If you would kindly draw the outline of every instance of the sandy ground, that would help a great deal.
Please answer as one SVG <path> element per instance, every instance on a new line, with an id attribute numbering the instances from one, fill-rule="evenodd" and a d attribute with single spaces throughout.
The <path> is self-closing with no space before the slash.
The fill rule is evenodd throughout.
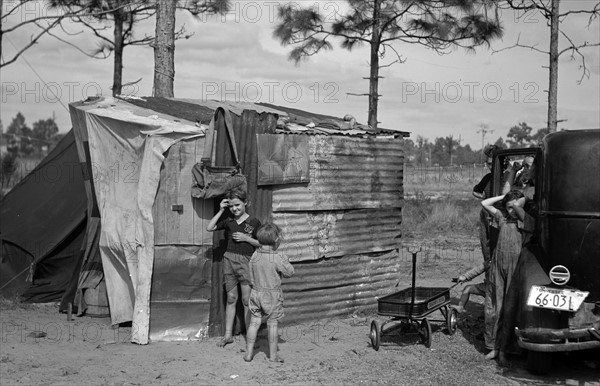
<path id="1" fill-rule="evenodd" d="M 525 372 L 523 358 L 515 357 L 508 368 L 499 367 L 495 362 L 484 360 L 481 299 L 475 299 L 459 320 L 458 331 L 453 336 L 447 333 L 443 322 L 432 322 L 433 330 L 431 348 L 425 348 L 417 334 L 404 333 L 384 338 L 382 348 L 377 352 L 370 346 L 369 327 L 373 319 L 388 320 L 369 310 L 340 319 L 316 321 L 311 324 L 284 327 L 280 334 L 280 353 L 286 362 L 282 364 L 270 363 L 267 359 L 268 346 L 265 331 L 259 335 L 257 354 L 251 364 L 243 361 L 244 338 L 239 336 L 234 343 L 224 348 L 216 348 L 217 338 L 187 342 L 155 342 L 145 346 L 129 343 L 130 330 L 126 328 L 112 328 L 108 318 L 80 317 L 68 322 L 66 315 L 57 313 L 58 304 L 31 305 L 5 304 L 1 307 L 0 385 L 18 385 L 107 384 L 114 385 L 181 384 L 459 384 L 515 384 L 600 385 L 600 356 L 598 352 L 556 357 L 552 375 L 537 378 Z M 431 245 L 419 260 L 419 286 L 449 285 L 448 279 L 472 264 L 469 256 L 473 242 L 462 248 L 451 242 L 449 248 L 439 248 L 439 254 Z M 410 284 L 410 268 L 399 285 Z M 460 286 L 451 291 L 454 303 L 460 294 Z M 433 318 L 442 318 L 437 311 Z"/>

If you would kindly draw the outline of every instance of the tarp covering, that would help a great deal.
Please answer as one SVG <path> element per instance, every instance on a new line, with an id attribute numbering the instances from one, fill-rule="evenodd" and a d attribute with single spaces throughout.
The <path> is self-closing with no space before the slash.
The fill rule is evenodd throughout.
<path id="1" fill-rule="evenodd" d="M 170 146 L 181 140 L 204 135 L 204 130 L 190 122 L 177 121 L 143 111 L 125 102 L 108 99 L 91 104 L 79 103 L 70 106 L 85 112 L 85 119 L 73 119 L 76 129 L 88 133 L 79 137 L 88 139 L 94 191 L 100 212 L 101 226 L 99 245 L 113 324 L 133 321 L 132 342 L 144 344 L 148 343 L 150 291 L 154 257 L 154 231 L 152 211 L 154 200 L 158 187 L 163 156 Z"/>
<path id="2" fill-rule="evenodd" d="M 11 190 L 0 202 L 0 231 L 2 243 L 2 254 L 0 270 L 0 290 L 1 294 L 16 293 L 25 293 L 26 299 L 33 302 L 56 301 L 60 299 L 68 284 L 79 257 L 83 238 L 78 234 L 84 231 L 85 215 L 87 202 L 79 160 L 72 131 L 63 138 L 44 160 Z M 26 282 L 28 274 L 33 283 Z M 34 286 L 28 289 L 30 283 Z"/>

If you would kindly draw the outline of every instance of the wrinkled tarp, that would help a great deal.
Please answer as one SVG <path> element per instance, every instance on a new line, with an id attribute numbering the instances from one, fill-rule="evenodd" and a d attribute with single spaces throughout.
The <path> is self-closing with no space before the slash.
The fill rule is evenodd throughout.
<path id="1" fill-rule="evenodd" d="M 161 166 L 164 158 L 163 154 L 170 146 L 179 141 L 204 135 L 204 130 L 188 122 L 177 122 L 156 116 L 141 116 L 130 104 L 108 100 L 87 107 L 82 104 L 73 107 L 85 110 L 85 127 L 78 127 L 77 130 L 86 130 L 89 144 L 94 189 L 100 212 L 101 226 L 99 245 L 106 283 L 112 324 L 133 321 L 132 342 L 148 344 L 150 290 L 154 256 L 154 232 L 152 209 L 159 182 Z"/>

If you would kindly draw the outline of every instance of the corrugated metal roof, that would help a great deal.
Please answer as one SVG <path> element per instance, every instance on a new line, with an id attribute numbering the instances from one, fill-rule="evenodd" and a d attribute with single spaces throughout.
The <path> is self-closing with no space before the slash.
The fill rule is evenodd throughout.
<path id="1" fill-rule="evenodd" d="M 403 188 L 402 177 L 404 157 L 400 139 L 362 138 L 322 136 L 310 136 L 309 143 L 310 183 L 306 184 L 275 186 L 273 190 L 273 212 L 294 211 L 337 210 L 335 209 L 401 207 L 403 198 Z"/>
<path id="2" fill-rule="evenodd" d="M 205 124 L 209 123 L 214 113 L 214 109 L 194 104 L 184 100 L 179 100 L 157 97 L 138 97 L 134 98 L 119 98 L 124 100 L 128 103 L 135 106 L 150 110 L 148 114 L 152 115 L 153 114 L 158 113 L 180 119 L 183 119 L 193 123 L 198 122 Z M 143 111 L 139 111 L 139 115 L 143 115 Z M 126 109 L 126 103 L 122 105 Z"/>
<path id="3" fill-rule="evenodd" d="M 399 246 L 401 215 L 401 208 L 385 208 L 381 209 L 369 209 L 342 211 L 301 212 L 297 213 L 285 212 L 273 212 L 273 221 L 283 229 L 285 234 L 280 250 L 294 262 L 359 253 L 383 251 L 394 249 Z"/>
<path id="4" fill-rule="evenodd" d="M 216 107 L 223 107 L 240 117 L 244 111 L 254 111 L 260 114 L 265 113 L 275 114 L 279 117 L 292 122 L 301 122 L 305 124 L 312 122 L 317 126 L 324 125 L 320 127 L 310 128 L 305 133 L 335 135 L 373 135 L 377 133 L 384 133 L 408 137 L 411 133 L 404 131 L 379 128 L 376 132 L 366 125 L 358 124 L 349 130 L 343 126 L 348 123 L 341 118 L 280 106 L 273 105 L 266 103 L 258 103 L 194 99 L 184 99 L 149 97 L 137 97 L 133 98 L 120 98 L 131 104 L 155 112 L 192 122 L 209 123 Z M 298 133 L 293 130 L 289 133 Z"/>
<path id="5" fill-rule="evenodd" d="M 278 129 L 274 132 L 277 134 L 293 134 L 316 135 L 338 135 L 360 137 L 364 137 L 374 135 L 365 130 L 354 129 L 344 130 L 338 130 L 326 128 L 319 127 L 311 128 L 307 128 L 299 130 L 293 129 L 292 130 L 285 128 L 287 129 Z"/>
<path id="6" fill-rule="evenodd" d="M 282 287 L 284 295 L 284 305 L 286 316 L 284 321 L 287 326 L 346 315 L 361 308 L 375 306 L 377 297 L 388 294 L 393 290 L 401 270 L 400 257 L 397 250 L 382 253 L 371 253 L 359 255 L 349 255 L 344 257 L 294 264 L 295 274 L 291 278 L 283 280 Z"/>
<path id="7" fill-rule="evenodd" d="M 195 104 L 204 108 L 208 108 L 214 111 L 219 107 L 227 108 L 232 113 L 241 116 L 244 110 L 255 111 L 260 114 L 265 113 L 271 113 L 279 115 L 287 114 L 284 111 L 249 102 L 233 101 L 229 101 L 189 99 L 179 99 L 184 102 Z M 175 99 L 169 99 L 175 101 L 180 101 Z"/>
<path id="8" fill-rule="evenodd" d="M 343 123 L 344 119 L 328 115 L 315 113 L 306 111 L 284 106 L 279 106 L 267 103 L 258 103 L 255 105 L 271 108 L 283 112 L 292 122 L 303 121 L 311 121 L 318 126 L 319 122 L 326 122 L 330 123 L 334 122 Z M 368 126 L 361 124 L 356 124 L 360 128 L 367 128 L 367 130 L 359 130 L 364 133 L 370 132 L 371 134 L 380 133 L 386 133 L 400 135 L 407 138 L 410 134 L 409 132 L 392 129 L 379 128 L 375 130 L 370 129 Z M 336 129 L 336 134 L 346 135 L 343 130 L 337 131 Z"/>

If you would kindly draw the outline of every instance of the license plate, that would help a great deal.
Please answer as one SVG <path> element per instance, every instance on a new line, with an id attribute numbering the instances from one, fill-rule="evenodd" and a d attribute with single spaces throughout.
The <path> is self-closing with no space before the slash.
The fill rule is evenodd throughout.
<path id="1" fill-rule="evenodd" d="M 532 286 L 528 297 L 527 304 L 529 306 L 567 311 L 577 311 L 585 299 L 589 294 L 589 292 L 566 289 L 560 289 L 534 285 Z"/>

